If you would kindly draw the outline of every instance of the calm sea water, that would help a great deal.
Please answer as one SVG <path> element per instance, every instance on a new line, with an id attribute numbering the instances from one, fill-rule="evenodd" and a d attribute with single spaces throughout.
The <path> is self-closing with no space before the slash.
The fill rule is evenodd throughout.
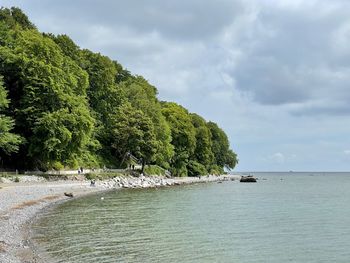
<path id="1" fill-rule="evenodd" d="M 41 218 L 33 225 L 34 239 L 40 247 L 40 254 L 53 262 L 90 263 L 135 262 L 229 262 L 245 263 L 262 262 L 274 263 L 289 262 L 338 262 L 350 263 L 350 173 L 258 173 L 260 180 L 255 184 L 245 184 L 237 182 L 212 183 L 159 189 L 135 190 L 122 190 L 85 197 L 64 203 L 43 213 Z"/>

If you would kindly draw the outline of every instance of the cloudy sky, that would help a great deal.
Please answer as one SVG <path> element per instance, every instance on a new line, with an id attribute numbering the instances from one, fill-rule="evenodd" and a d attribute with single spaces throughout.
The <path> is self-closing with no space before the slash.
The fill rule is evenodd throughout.
<path id="1" fill-rule="evenodd" d="M 344 0 L 152 0 L 145 1 L 137 0 L 68 0 L 0 0 L 2 6 L 17 6 L 23 9 L 41 31 L 59 34 L 66 33 L 80 46 L 107 55 L 120 62 L 133 73 L 142 75 L 158 88 L 160 99 L 178 102 L 190 110 L 218 123 L 228 134 L 233 148 L 239 155 L 240 162 L 236 171 L 350 171 L 350 1 Z"/>

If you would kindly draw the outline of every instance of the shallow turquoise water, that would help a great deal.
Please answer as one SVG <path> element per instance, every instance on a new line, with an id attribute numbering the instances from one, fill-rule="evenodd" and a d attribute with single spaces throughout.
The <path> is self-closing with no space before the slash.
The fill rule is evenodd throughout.
<path id="1" fill-rule="evenodd" d="M 289 262 L 350 262 L 350 174 L 342 173 L 274 173 L 272 174 L 256 174 L 261 179 L 255 184 L 246 184 L 235 182 L 214 183 L 157 189 L 137 190 L 121 190 L 87 197 L 70 201 L 44 212 L 40 220 L 33 225 L 34 239 L 41 247 L 41 255 L 55 262 L 88 263 L 135 262 L 231 262 L 243 263 L 264 262 L 274 263 Z"/>

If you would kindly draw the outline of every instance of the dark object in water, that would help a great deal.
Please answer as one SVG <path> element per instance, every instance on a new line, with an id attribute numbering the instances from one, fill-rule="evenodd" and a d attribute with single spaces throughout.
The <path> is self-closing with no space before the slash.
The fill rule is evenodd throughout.
<path id="1" fill-rule="evenodd" d="M 240 180 L 240 182 L 257 182 L 256 178 L 252 176 L 242 176 Z"/>
<path id="2" fill-rule="evenodd" d="M 74 198 L 73 193 L 67 193 L 65 192 L 64 194 L 65 196 L 73 198 L 73 196 Z"/>

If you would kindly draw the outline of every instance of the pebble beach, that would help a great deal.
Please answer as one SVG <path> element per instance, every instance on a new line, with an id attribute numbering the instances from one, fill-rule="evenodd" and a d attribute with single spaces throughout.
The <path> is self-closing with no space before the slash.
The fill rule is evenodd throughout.
<path id="1" fill-rule="evenodd" d="M 76 180 L 48 181 L 42 178 L 33 176 L 33 177 L 26 176 L 21 178 L 20 182 L 16 183 L 10 181 L 4 180 L 0 184 L 0 262 L 5 263 L 27 263 L 38 262 L 30 242 L 28 232 L 30 228 L 30 222 L 40 210 L 44 209 L 51 205 L 71 199 L 64 193 L 72 193 L 74 198 L 102 191 L 125 188 L 137 188 L 162 187 L 185 184 L 209 182 L 238 179 L 232 176 L 205 176 L 198 178 L 193 178 L 189 177 L 181 178 L 145 177 L 118 177 L 102 181 L 96 181 L 95 186 L 91 186 L 90 181 L 86 180 Z"/>

